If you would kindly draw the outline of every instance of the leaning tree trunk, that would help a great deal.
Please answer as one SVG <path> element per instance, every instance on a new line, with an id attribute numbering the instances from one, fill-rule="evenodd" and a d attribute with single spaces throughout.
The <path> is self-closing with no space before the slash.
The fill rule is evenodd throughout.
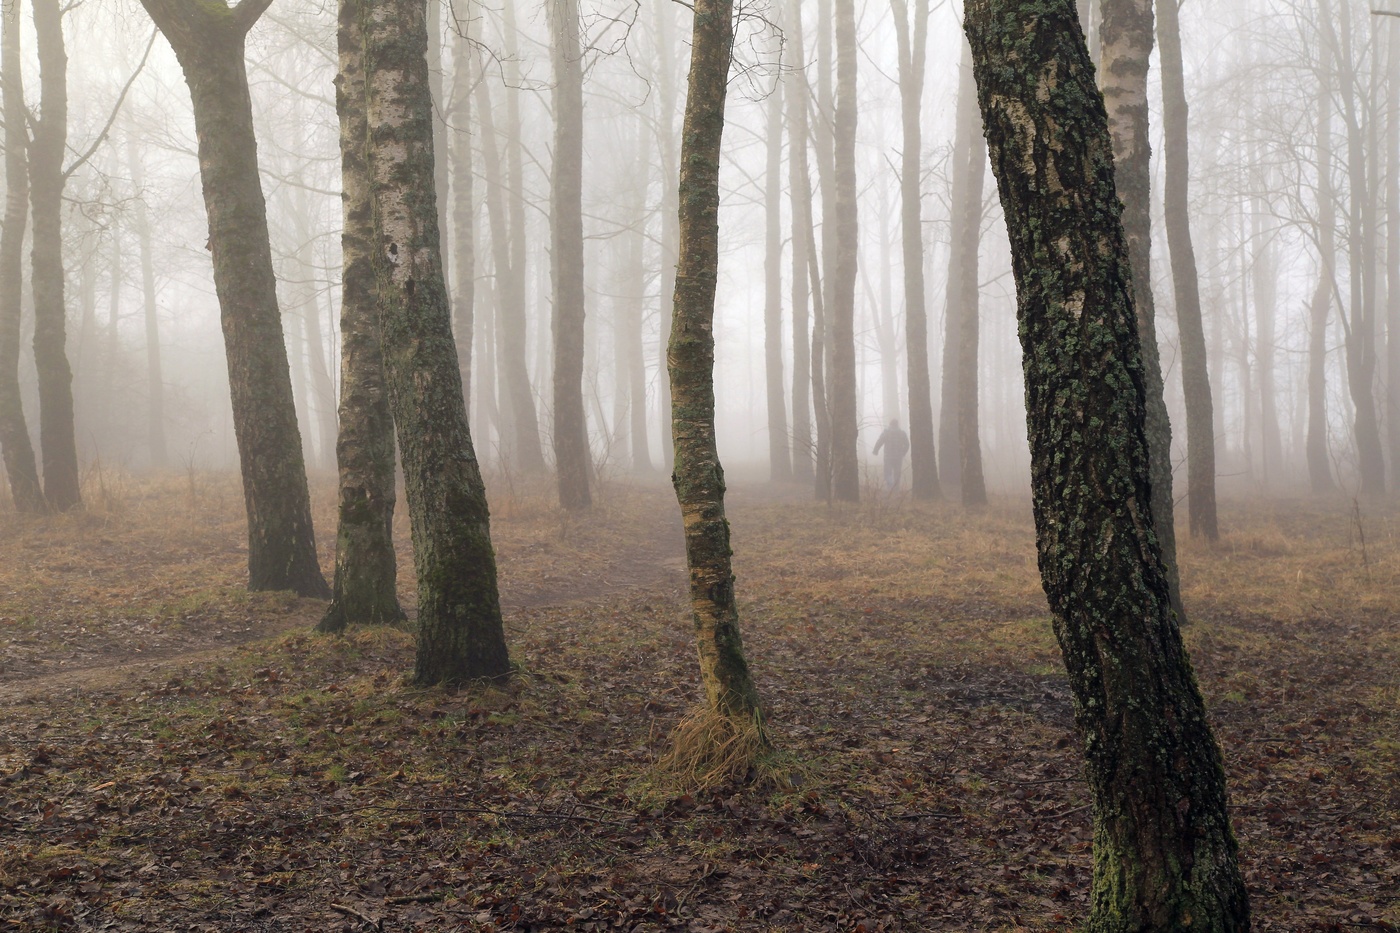
<path id="1" fill-rule="evenodd" d="M 553 0 L 549 11 L 555 83 L 554 96 L 555 131 L 553 153 L 551 230 L 552 234 L 554 375 L 553 382 L 553 437 L 560 505 L 567 510 L 585 509 L 591 505 L 591 462 L 582 392 L 585 321 L 584 243 L 582 218 L 583 96 L 578 0 Z"/>
<path id="2" fill-rule="evenodd" d="M 907 0 L 890 0 L 896 28 L 903 136 L 900 178 L 909 406 L 909 429 L 911 464 L 911 495 L 918 500 L 939 499 L 940 489 L 935 447 L 928 348 L 928 330 L 925 290 L 921 195 L 922 163 L 921 104 L 925 73 L 929 10 L 928 0 L 915 0 L 912 35 Z"/>
<path id="3" fill-rule="evenodd" d="M 360 0 L 367 135 L 365 158 L 374 222 L 371 242 L 385 373 L 403 463 L 418 584 L 418 646 L 415 680 L 420 684 L 455 684 L 507 677 L 510 667 L 504 636 L 486 496 L 467 422 L 441 258 L 434 183 L 433 114 L 426 57 L 427 29 L 422 0 Z"/>
<path id="4" fill-rule="evenodd" d="M 66 177 L 63 171 L 67 138 L 67 62 L 58 0 L 34 0 L 34 22 L 41 83 L 40 117 L 33 121 L 33 136 L 29 144 L 30 198 L 33 221 L 31 264 L 34 305 L 34 358 L 38 379 L 40 446 L 45 498 L 50 508 L 63 512 L 81 506 L 80 480 L 76 447 L 71 368 L 66 353 L 66 317 L 61 218 Z"/>
<path id="5" fill-rule="evenodd" d="M 1178 0 L 1158 0 L 1157 30 L 1160 48 L 1163 107 L 1165 224 L 1170 256 L 1176 314 L 1180 339 L 1181 366 L 1186 419 L 1188 504 L 1190 534 L 1214 541 L 1219 537 L 1216 499 L 1214 414 L 1196 264 L 1190 227 L 1189 184 L 1189 110 L 1185 94 Z"/>
<path id="6" fill-rule="evenodd" d="M 1103 0 L 1101 28 L 1102 62 L 1099 75 L 1114 146 L 1116 189 L 1123 205 L 1123 223 L 1133 270 L 1134 302 L 1142 350 L 1143 376 L 1147 391 L 1147 428 L 1151 477 L 1151 503 L 1173 607 L 1182 622 L 1187 621 L 1181 599 L 1174 530 L 1174 509 L 1171 457 L 1171 429 L 1166 408 L 1155 326 L 1155 313 L 1150 270 L 1151 221 L 1150 216 L 1150 147 L 1148 129 L 1148 70 L 1153 41 L 1152 0 Z"/>
<path id="7" fill-rule="evenodd" d="M 714 413 L 714 309 L 719 251 L 719 169 L 727 82 L 733 38 L 732 0 L 696 0 L 691 65 L 682 137 L 679 187 L 679 252 L 668 359 L 672 402 L 672 428 L 675 450 L 673 481 L 683 517 L 691 596 L 703 684 L 709 709 L 736 723 L 761 723 L 761 707 L 742 649 L 730 555 L 730 536 L 724 508 L 725 482 L 716 447 Z"/>
<path id="8" fill-rule="evenodd" d="M 768 100 L 767 157 L 765 180 L 765 295 L 764 318 L 765 348 L 765 373 L 770 469 L 770 480 L 784 483 L 792 478 L 792 462 L 789 454 L 784 373 L 783 369 L 781 271 L 782 255 L 781 206 L 781 168 L 783 113 L 783 84 L 778 82 Z"/>
<path id="9" fill-rule="evenodd" d="M 831 362 L 828 380 L 831 450 L 832 492 L 838 500 L 854 502 L 860 499 L 860 474 L 857 450 L 858 416 L 854 332 L 854 310 L 858 255 L 858 214 L 855 151 L 857 116 L 857 57 L 854 0 L 835 0 L 835 36 L 837 81 L 833 128 L 833 210 L 828 222 L 834 224 L 835 248 L 832 265 L 827 270 L 829 300 L 826 308 L 828 356 Z"/>
<path id="10" fill-rule="evenodd" d="M 245 34 L 272 0 L 245 0 L 230 10 L 219 0 L 195 4 L 180 0 L 141 0 L 174 49 L 191 90 L 216 292 L 220 306 L 228 365 L 235 434 L 238 445 L 249 529 L 249 589 L 259 590 L 291 589 L 304 596 L 325 597 L 331 595 L 317 561 L 308 490 L 275 282 L 244 57 Z"/>
<path id="11" fill-rule="evenodd" d="M 26 157 L 27 133 L 24 120 L 16 116 L 25 113 L 21 65 L 19 3 L 14 1 L 0 9 L 3 30 L 0 34 L 0 83 L 3 87 L 3 110 L 7 118 L 4 129 L 6 194 L 3 227 L 0 231 L 0 443 L 13 503 L 18 512 L 33 514 L 46 510 L 36 460 L 23 410 L 19 379 L 22 299 L 24 230 L 28 214 L 28 167 Z"/>
<path id="12" fill-rule="evenodd" d="M 980 102 L 1011 244 L 1024 368 L 1039 565 L 1071 684 L 1093 802 L 1095 871 L 1088 929 L 1095 931 L 1247 931 L 1249 910 L 1228 817 L 1224 769 L 1173 611 L 1154 525 L 1145 423 L 1147 395 L 1134 307 L 1133 276 L 1115 188 L 1113 148 L 1072 0 L 968 0 L 965 22 L 974 55 Z"/>
<path id="13" fill-rule="evenodd" d="M 366 124 L 360 3 L 343 2 L 339 9 L 338 40 L 340 72 L 336 84 L 342 158 L 342 222 L 341 381 L 336 457 L 338 468 L 338 528 L 332 603 L 318 626 L 322 632 L 342 631 L 349 624 L 390 624 L 406 618 L 397 597 L 397 565 L 392 532 L 396 495 L 394 426 L 384 374 L 377 319 L 377 291 L 375 277 L 373 208 L 365 156 Z"/>

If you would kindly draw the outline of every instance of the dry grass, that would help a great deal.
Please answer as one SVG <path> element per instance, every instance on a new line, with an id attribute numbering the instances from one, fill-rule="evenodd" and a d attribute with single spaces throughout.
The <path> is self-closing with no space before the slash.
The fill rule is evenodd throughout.
<path id="1" fill-rule="evenodd" d="M 772 751 L 760 719 L 737 720 L 703 704 L 685 715 L 670 734 L 668 750 L 658 762 L 658 771 L 674 780 L 687 792 L 696 793 L 710 792 L 726 786 L 752 783 L 764 761 Z"/>

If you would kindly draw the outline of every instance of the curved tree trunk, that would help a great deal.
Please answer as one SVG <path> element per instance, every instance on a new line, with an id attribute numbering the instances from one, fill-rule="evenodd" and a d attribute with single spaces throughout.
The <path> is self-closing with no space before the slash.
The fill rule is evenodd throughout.
<path id="1" fill-rule="evenodd" d="M 338 529 L 332 603 L 317 628 L 325 632 L 342 631 L 347 625 L 392 623 L 406 618 L 397 598 L 397 565 L 392 532 L 396 495 L 394 425 L 385 383 L 377 317 L 377 293 L 372 247 L 374 235 L 371 194 L 365 157 L 366 125 L 360 4 L 355 2 L 342 2 L 339 9 L 338 40 L 340 70 L 336 83 L 342 159 L 342 264 L 340 428 L 335 450 L 338 468 Z"/>
<path id="2" fill-rule="evenodd" d="M 255 590 L 291 589 L 305 596 L 325 597 L 331 595 L 317 561 L 308 490 L 271 256 L 244 57 L 245 35 L 271 0 L 245 0 L 232 10 L 218 0 L 195 4 L 179 0 L 141 0 L 174 49 L 191 91 L 214 271 L 228 361 L 235 433 L 237 439 L 249 528 L 249 588 Z"/>
<path id="3" fill-rule="evenodd" d="M 40 117 L 33 121 L 33 136 L 29 144 L 30 198 L 33 222 L 31 262 L 31 284 L 34 300 L 34 357 L 38 380 L 40 444 L 45 499 L 50 508 L 63 512 L 82 505 L 76 446 L 71 368 L 66 353 L 66 314 L 61 221 L 67 136 L 67 62 L 58 0 L 34 0 L 34 22 L 41 83 Z"/>
<path id="4" fill-rule="evenodd" d="M 744 658 L 731 567 L 729 526 L 725 517 L 723 472 L 716 449 L 714 419 L 714 346 L 713 323 L 718 257 L 719 168 L 726 92 L 733 37 L 732 0 L 696 0 L 691 67 L 682 138 L 679 196 L 679 262 L 675 286 L 671 336 L 667 354 L 671 388 L 675 463 L 673 481 L 683 518 L 690 586 L 702 677 L 708 708 L 738 723 L 761 722 L 759 699 Z"/>
<path id="5" fill-rule="evenodd" d="M 928 349 L 928 329 L 925 291 L 921 188 L 922 156 L 921 107 L 926 61 L 929 9 L 928 0 L 915 0 L 911 38 L 907 0 L 890 0 L 896 29 L 903 137 L 901 164 L 901 200 L 906 346 L 908 374 L 911 493 L 916 500 L 939 499 L 940 489 L 935 447 Z"/>
<path id="6" fill-rule="evenodd" d="M 582 209 L 583 120 L 582 61 L 577 0 L 551 0 L 549 14 L 555 82 L 554 97 L 555 132 L 553 152 L 551 230 L 552 234 L 554 375 L 553 382 L 553 438 L 560 503 L 567 510 L 585 509 L 591 505 L 591 460 L 582 392 L 585 327 L 585 290 Z"/>
<path id="7" fill-rule="evenodd" d="M 24 231 L 28 215 L 28 167 L 26 154 L 27 136 L 24 120 L 17 117 L 25 112 L 21 66 L 19 2 L 12 2 L 0 9 L 3 28 L 0 32 L 0 83 L 3 87 L 6 195 L 3 228 L 0 232 L 0 443 L 14 507 L 18 512 L 34 514 L 46 511 L 36 460 L 23 409 L 19 380 L 22 299 Z"/>
<path id="8" fill-rule="evenodd" d="M 1147 395 L 1133 300 L 1128 246 L 1115 190 L 1113 149 L 1072 0 L 968 0 L 965 22 L 973 50 L 987 137 L 1011 243 L 1024 366 L 1039 565 L 1073 692 L 1077 725 L 1084 741 L 1095 826 L 1090 931 L 1247 931 L 1249 910 L 1228 817 L 1224 769 L 1170 602 L 1166 575 L 1153 525 L 1146 422 Z"/>
<path id="9" fill-rule="evenodd" d="M 467 423 L 442 265 L 434 183 L 433 115 L 426 57 L 427 31 L 422 0 L 376 0 L 373 6 L 359 0 L 363 35 L 367 139 L 365 155 L 372 204 L 373 238 L 371 242 L 385 374 L 403 463 L 418 582 L 418 646 L 415 680 L 420 684 L 454 684 L 507 677 L 510 669 L 501 615 L 486 496 Z"/>
<path id="10" fill-rule="evenodd" d="M 1171 455 L 1171 428 L 1167 414 L 1155 324 L 1155 309 L 1151 283 L 1150 156 L 1147 85 L 1149 61 L 1153 42 L 1152 0 L 1102 0 L 1102 66 L 1098 72 L 1114 146 L 1116 190 L 1123 205 L 1123 225 L 1130 253 L 1135 309 L 1140 337 L 1144 383 L 1147 391 L 1147 429 L 1151 482 L 1151 504 L 1174 609 L 1182 622 L 1186 622 L 1177 569 Z"/>
<path id="11" fill-rule="evenodd" d="M 1157 30 L 1160 48 L 1163 105 L 1165 222 L 1171 265 L 1176 314 L 1180 339 L 1181 367 L 1186 414 L 1189 532 L 1213 542 L 1219 538 L 1216 499 L 1214 413 L 1195 256 L 1190 227 L 1189 184 L 1189 110 L 1185 94 L 1178 0 L 1158 0 Z"/>

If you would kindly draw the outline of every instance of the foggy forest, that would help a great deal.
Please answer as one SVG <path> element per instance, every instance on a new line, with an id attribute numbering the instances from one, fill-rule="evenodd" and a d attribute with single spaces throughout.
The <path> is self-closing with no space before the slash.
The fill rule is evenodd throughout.
<path id="1" fill-rule="evenodd" d="M 0 6 L 0 454 L 0 929 L 23 931 L 1047 931 L 1239 933 L 1400 929 L 1400 2 L 1368 0 L 10 0 Z"/>

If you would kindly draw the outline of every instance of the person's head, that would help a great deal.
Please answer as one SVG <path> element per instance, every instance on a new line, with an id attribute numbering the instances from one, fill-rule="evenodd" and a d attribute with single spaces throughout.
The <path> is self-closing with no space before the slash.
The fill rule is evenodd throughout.
<path id="1" fill-rule="evenodd" d="M 899 429 L 899 420 L 896 418 L 889 421 L 889 427 L 893 429 Z"/>

